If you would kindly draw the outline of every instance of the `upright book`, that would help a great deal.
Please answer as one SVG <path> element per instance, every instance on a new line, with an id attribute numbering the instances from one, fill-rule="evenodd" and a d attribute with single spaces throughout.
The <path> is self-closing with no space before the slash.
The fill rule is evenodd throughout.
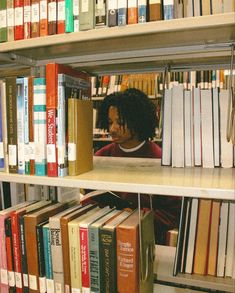
<path id="1" fill-rule="evenodd" d="M 31 10 L 32 8 L 31 17 L 31 36 L 32 38 L 41 36 L 40 35 L 40 0 L 31 0 Z"/>
<path id="2" fill-rule="evenodd" d="M 24 39 L 24 31 L 23 14 L 23 0 L 14 0 L 14 38 L 15 40 L 19 40 Z"/>
<path id="3" fill-rule="evenodd" d="M 6 0 L 2 0 L 0 3 L 0 11 L 1 19 L 0 24 L 1 22 L 0 29 L 0 42 L 6 42 L 7 40 L 7 2 Z"/>
<path id="4" fill-rule="evenodd" d="M 84 30 L 89 30 L 94 28 L 95 26 L 95 1 L 89 0 L 79 0 L 79 30 L 83 31 Z"/>

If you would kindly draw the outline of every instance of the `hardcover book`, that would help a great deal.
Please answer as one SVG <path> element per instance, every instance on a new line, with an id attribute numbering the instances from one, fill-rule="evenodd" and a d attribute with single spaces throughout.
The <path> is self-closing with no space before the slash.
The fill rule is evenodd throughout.
<path id="1" fill-rule="evenodd" d="M 14 0 L 14 40 L 19 40 L 24 39 L 24 33 L 23 12 L 23 0 Z"/>
<path id="2" fill-rule="evenodd" d="M 82 30 L 87 30 L 94 29 L 95 27 L 95 1 L 89 0 L 79 0 L 79 30 L 84 31 Z"/>
<path id="3" fill-rule="evenodd" d="M 34 134 L 34 101 L 33 103 L 34 95 L 33 93 L 34 89 L 34 85 L 33 87 L 34 81 L 34 77 L 32 76 L 31 75 L 28 79 L 28 121 L 29 143 L 29 169 L 30 175 L 34 175 L 35 173 L 35 153 Z"/>
<path id="4" fill-rule="evenodd" d="M 40 0 L 30 0 L 32 1 L 31 4 L 31 36 L 32 38 L 39 37 L 40 35 Z"/>
<path id="5" fill-rule="evenodd" d="M 118 26 L 126 25 L 127 23 L 127 0 L 117 0 L 118 4 Z"/>
<path id="6" fill-rule="evenodd" d="M 27 39 L 31 37 L 31 1 L 29 0 L 24 0 L 23 4 L 24 4 L 23 16 L 24 20 L 23 18 L 24 26 L 24 39 Z"/>
<path id="7" fill-rule="evenodd" d="M 7 2 L 6 0 L 2 0 L 1 2 L 0 0 L 0 42 L 6 42 L 7 40 Z"/>
<path id="8" fill-rule="evenodd" d="M 39 24 L 39 29 L 40 37 L 49 35 L 48 34 L 48 0 L 40 0 L 40 5 L 39 12 L 40 17 Z"/>
<path id="9" fill-rule="evenodd" d="M 7 41 L 13 41 L 15 40 L 14 31 L 15 20 L 14 13 L 14 0 L 7 0 Z"/>
<path id="10" fill-rule="evenodd" d="M 162 20 L 162 1 L 160 0 L 150 0 L 149 3 L 149 21 L 155 21 Z"/>
<path id="11" fill-rule="evenodd" d="M 65 33 L 65 0 L 57 0 L 57 34 L 60 34 Z"/>
<path id="12" fill-rule="evenodd" d="M 107 0 L 107 23 L 108 27 L 118 26 L 117 25 L 118 12 L 117 7 L 117 0 Z"/>
<path id="13" fill-rule="evenodd" d="M 137 0 L 128 0 L 127 4 L 128 8 L 127 13 L 127 24 L 134 24 L 138 22 L 138 13 Z"/>
<path id="14" fill-rule="evenodd" d="M 48 0 L 48 35 L 53 35 L 57 33 L 57 1 L 55 0 Z"/>

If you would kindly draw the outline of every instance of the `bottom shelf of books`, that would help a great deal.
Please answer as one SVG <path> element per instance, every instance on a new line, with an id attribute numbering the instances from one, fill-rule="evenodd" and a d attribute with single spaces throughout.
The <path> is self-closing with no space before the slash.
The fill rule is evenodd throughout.
<path id="1" fill-rule="evenodd" d="M 174 265 L 175 261 L 176 247 L 173 247 L 157 245 L 155 247 L 155 259 L 154 270 L 155 284 L 171 286 L 178 288 L 187 288 L 195 290 L 202 291 L 209 290 L 206 292 L 216 290 L 216 292 L 234 292 L 235 288 L 235 279 L 227 277 L 218 277 L 206 275 L 193 274 L 179 273 L 175 276 L 173 275 Z M 177 290 L 174 292 L 178 292 Z M 198 292 L 194 291 L 192 292 Z"/>

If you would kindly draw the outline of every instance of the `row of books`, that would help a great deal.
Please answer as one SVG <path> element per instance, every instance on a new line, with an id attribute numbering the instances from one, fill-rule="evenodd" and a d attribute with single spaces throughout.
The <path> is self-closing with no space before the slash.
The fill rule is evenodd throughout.
<path id="1" fill-rule="evenodd" d="M 122 91 L 128 88 L 136 88 L 142 91 L 152 98 L 156 98 L 162 96 L 164 89 L 168 89 L 174 87 L 172 85 L 183 84 L 185 90 L 190 90 L 194 87 L 199 87 L 202 89 L 209 89 L 214 88 L 227 89 L 229 85 L 230 71 L 228 70 L 219 69 L 217 70 L 186 71 L 173 71 L 165 73 L 159 72 L 151 73 L 133 74 L 111 75 L 104 75 L 92 76 L 91 79 L 92 94 L 93 100 L 96 100 L 96 97 L 101 97 L 102 99 L 105 95 L 113 93 L 113 92 Z"/>
<path id="2" fill-rule="evenodd" d="M 72 0 L 68 1 L 64 0 L 14 0 L 1 0 L 0 5 L 0 42 L 19 40 L 56 34 L 67 33 L 91 29 L 108 26 L 108 27 L 117 26 L 154 21 L 213 14 L 231 12 L 235 11 L 234 1 L 226 0 L 221 1 L 217 0 L 209 1 L 211 0 L 189 0 L 185 1 L 179 0 L 157 0 L 153 1 L 121 0 L 96 1 Z"/>
<path id="3" fill-rule="evenodd" d="M 207 275 L 221 277 L 227 277 L 235 279 L 235 264 L 234 260 L 235 256 L 235 201 L 189 198 L 183 198 L 182 203 L 182 207 L 180 219 L 179 230 L 173 274 L 176 275 L 180 273 Z"/>
<path id="4" fill-rule="evenodd" d="M 7 293 L 11 291 L 36 293 L 37 292 L 59 293 L 68 292 L 106 292 L 110 293 L 139 292 L 153 292 L 153 253 L 154 247 L 153 214 L 150 210 L 143 211 L 111 208 L 107 206 L 102 208 L 93 203 L 81 205 L 74 201 L 67 203 L 52 203 L 48 201 L 39 201 L 37 202 L 26 202 L 0 212 L 1 238 L 0 248 L 1 254 L 0 264 L 1 274 L 1 293 Z M 144 236 L 140 237 L 139 223 L 141 223 L 141 229 Z"/>
<path id="5" fill-rule="evenodd" d="M 201 89 L 196 87 L 191 90 L 184 90 L 183 85 L 178 84 L 169 89 L 165 90 L 164 94 L 162 147 L 163 151 L 162 158 L 162 164 L 174 167 L 184 167 L 201 166 L 207 168 L 220 167 L 229 168 L 234 166 L 234 147 L 231 141 L 227 141 L 227 123 L 230 113 L 228 110 L 231 102 L 230 97 L 229 90 L 216 88 L 210 89 Z"/>
<path id="6" fill-rule="evenodd" d="M 0 169 L 12 173 L 26 174 L 42 176 L 57 176 L 76 175 L 92 169 L 92 102 L 90 99 L 90 78 L 88 74 L 77 71 L 68 66 L 65 66 L 54 63 L 46 64 L 46 77 L 8 77 L 0 81 L 0 142 L 1 146 L 0 157 Z"/>

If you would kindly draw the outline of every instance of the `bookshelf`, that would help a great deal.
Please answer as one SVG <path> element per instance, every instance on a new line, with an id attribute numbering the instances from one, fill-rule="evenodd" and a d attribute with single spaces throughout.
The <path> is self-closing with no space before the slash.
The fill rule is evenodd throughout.
<path id="1" fill-rule="evenodd" d="M 75 68 L 95 74 L 137 72 L 163 70 L 166 66 L 177 69 L 208 68 L 229 68 L 231 51 L 231 46 L 235 44 L 235 12 L 223 14 L 186 18 L 109 28 L 104 28 L 61 35 L 54 35 L 45 37 L 2 43 L 0 47 L 0 77 L 17 72 L 29 72 L 31 68 L 37 68 L 49 62 L 56 62 L 70 65 Z M 71 187 L 145 193 L 178 196 L 235 200 L 235 170 L 218 168 L 211 169 L 193 168 L 182 168 L 162 167 L 160 160 L 142 159 L 124 159 L 95 157 L 93 170 L 75 177 L 56 178 L 0 173 L 0 180 L 3 181 L 56 186 Z M 182 276 L 172 277 L 172 269 L 174 250 L 168 255 L 164 249 L 157 249 L 156 276 L 158 281 L 181 284 L 191 287 L 198 287 L 233 292 L 232 284 L 222 283 L 220 279 L 196 278 Z"/>

